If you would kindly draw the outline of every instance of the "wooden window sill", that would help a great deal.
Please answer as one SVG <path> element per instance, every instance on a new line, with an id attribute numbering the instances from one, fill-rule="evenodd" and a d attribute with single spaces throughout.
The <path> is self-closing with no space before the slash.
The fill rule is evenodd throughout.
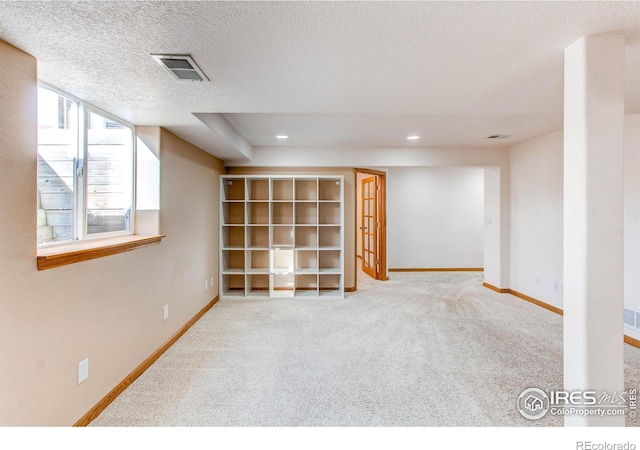
<path id="1" fill-rule="evenodd" d="M 38 270 L 44 270 L 88 260 L 125 252 L 139 248 L 159 243 L 166 235 L 146 236 L 135 236 L 130 236 L 104 239 L 92 241 L 88 241 L 76 242 L 65 245 L 47 248 L 39 248 L 37 252 L 37 266 Z"/>

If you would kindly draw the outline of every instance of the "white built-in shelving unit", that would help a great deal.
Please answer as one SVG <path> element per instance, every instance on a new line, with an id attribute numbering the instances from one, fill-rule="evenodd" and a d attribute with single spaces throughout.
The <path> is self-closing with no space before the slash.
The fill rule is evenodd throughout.
<path id="1" fill-rule="evenodd" d="M 220 284 L 222 297 L 321 297 L 344 298 L 344 245 L 343 176 L 265 175 L 226 175 L 221 177 L 220 234 Z"/>

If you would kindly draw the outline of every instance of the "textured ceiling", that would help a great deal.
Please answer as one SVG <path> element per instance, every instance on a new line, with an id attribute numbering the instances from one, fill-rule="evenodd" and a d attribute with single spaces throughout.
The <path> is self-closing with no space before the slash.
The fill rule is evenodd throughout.
<path id="1" fill-rule="evenodd" d="M 626 112 L 640 114 L 640 2 L 226 2 L 21 1 L 0 3 L 0 38 L 37 57 L 40 78 L 135 124 L 164 126 L 209 152 L 233 159 L 233 147 L 225 148 L 200 119 L 210 113 L 222 113 L 252 146 L 273 145 L 275 133 L 290 134 L 289 145 L 407 145 L 406 134 L 421 133 L 420 145 L 488 145 L 486 134 L 513 134 L 510 143 L 562 128 L 563 50 L 584 35 L 618 32 L 627 36 L 627 61 Z M 153 61 L 151 53 L 191 53 L 211 82 L 178 82 Z"/>

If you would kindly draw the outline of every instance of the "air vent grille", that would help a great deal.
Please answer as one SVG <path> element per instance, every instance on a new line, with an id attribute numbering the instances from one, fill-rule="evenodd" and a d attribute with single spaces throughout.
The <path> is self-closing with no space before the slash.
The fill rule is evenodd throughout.
<path id="1" fill-rule="evenodd" d="M 640 331 L 640 312 L 629 308 L 624 307 L 624 325 L 628 327 L 633 328 Z"/>
<path id="2" fill-rule="evenodd" d="M 207 77 L 197 65 L 190 55 L 179 55 L 157 54 L 150 55 L 166 70 L 176 79 L 182 81 L 209 81 Z"/>
<path id="3" fill-rule="evenodd" d="M 184 59 L 179 59 L 161 58 L 162 63 L 171 70 L 182 69 L 194 70 L 193 66 L 189 62 L 188 60 Z"/>
<path id="4" fill-rule="evenodd" d="M 629 326 L 631 327 L 635 327 L 635 312 L 625 307 L 624 312 L 624 324 Z"/>

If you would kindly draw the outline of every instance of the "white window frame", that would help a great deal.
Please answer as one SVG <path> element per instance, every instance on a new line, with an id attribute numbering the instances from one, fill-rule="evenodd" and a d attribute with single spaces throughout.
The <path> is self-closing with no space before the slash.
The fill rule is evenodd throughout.
<path id="1" fill-rule="evenodd" d="M 78 104 L 78 153 L 74 170 L 74 231 L 72 239 L 64 241 L 38 243 L 38 248 L 45 248 L 63 246 L 84 241 L 94 241 L 107 238 L 131 236 L 135 234 L 136 189 L 137 151 L 135 126 L 128 122 L 88 103 L 54 86 L 39 80 L 37 88 L 45 88 Z M 130 130 L 131 134 L 131 202 L 131 207 L 128 230 L 115 231 L 90 234 L 87 231 L 88 226 L 86 205 L 87 187 L 86 167 L 88 140 L 87 117 L 91 112 L 122 125 Z"/>

